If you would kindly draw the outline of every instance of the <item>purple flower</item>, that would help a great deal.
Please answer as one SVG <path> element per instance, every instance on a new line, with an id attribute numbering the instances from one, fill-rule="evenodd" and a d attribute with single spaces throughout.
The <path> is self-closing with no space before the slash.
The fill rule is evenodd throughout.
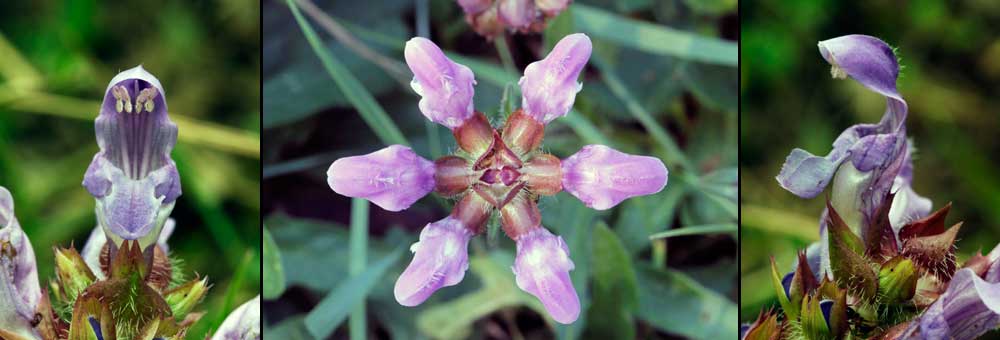
<path id="1" fill-rule="evenodd" d="M 590 56 L 592 49 L 591 41 L 586 35 L 578 33 L 567 36 L 558 42 L 546 58 L 528 65 L 519 83 L 523 94 L 522 107 L 526 114 L 538 121 L 546 124 L 558 117 L 566 115 L 571 108 L 574 101 L 576 93 L 582 89 L 582 84 L 576 81 Z"/>
<path id="2" fill-rule="evenodd" d="M 434 189 L 434 163 L 418 156 L 410 148 L 400 145 L 394 145 L 366 155 L 341 158 L 332 163 L 327 173 L 329 186 L 336 192 L 344 196 L 364 198 L 389 211 L 399 211 L 405 209 Z"/>
<path id="3" fill-rule="evenodd" d="M 555 321 L 565 324 L 570 324 L 578 318 L 580 310 L 579 299 L 570 279 L 569 272 L 574 269 L 574 262 L 570 259 L 568 247 L 562 238 L 554 235 L 544 228 L 537 228 L 518 237 L 516 242 L 517 250 L 517 255 L 513 269 L 518 287 L 535 296 L 541 301 Z"/>
<path id="4" fill-rule="evenodd" d="M 29 339 L 36 339 L 40 338 L 32 323 L 34 319 L 39 302 L 42 297 L 38 279 L 35 256 L 30 241 L 21 228 L 14 214 L 14 205 L 11 193 L 6 189 L 0 186 L 0 338 L 4 333 L 23 337 Z"/>
<path id="5" fill-rule="evenodd" d="M 562 161 L 563 178 L 562 183 L 565 190 L 581 200 L 589 207 L 599 210 L 606 210 L 631 197 L 656 193 L 663 189 L 667 182 L 668 172 L 663 162 L 654 157 L 629 155 L 603 145 L 587 145 L 575 154 Z"/>
<path id="6" fill-rule="evenodd" d="M 420 37 L 414 37 L 406 43 L 404 53 L 405 59 L 414 76 L 411 86 L 416 93 L 422 97 L 419 103 L 420 110 L 429 120 L 443 125 L 453 130 L 459 127 L 462 123 L 473 115 L 473 99 L 475 80 L 472 72 L 468 67 L 453 62 L 430 40 Z"/>
<path id="7" fill-rule="evenodd" d="M 915 193 L 911 186 L 912 177 L 911 148 L 906 138 L 905 123 L 908 106 L 896 89 L 899 66 L 892 49 L 885 43 L 877 38 L 861 35 L 850 35 L 819 42 L 819 50 L 824 59 L 832 65 L 831 74 L 836 78 L 845 78 L 849 76 L 867 88 L 886 97 L 888 108 L 878 124 L 857 124 L 845 130 L 833 143 L 833 149 L 825 156 L 817 156 L 796 147 L 789 155 L 776 179 L 783 188 L 803 198 L 814 198 L 833 182 L 830 197 L 831 204 L 854 232 L 863 237 L 867 236 L 866 230 L 889 192 L 897 193 L 891 207 L 891 224 L 896 231 L 906 223 L 929 214 L 931 202 Z M 829 265 L 826 229 L 821 226 L 821 244 L 823 248 L 823 271 L 828 271 Z"/>
<path id="8" fill-rule="evenodd" d="M 260 295 L 250 300 L 237 308 L 229 314 L 213 335 L 212 340 L 257 340 L 261 339 L 261 306 Z"/>
<path id="9" fill-rule="evenodd" d="M 422 95 L 421 110 L 430 120 L 447 122 L 461 150 L 455 155 L 444 156 L 432 163 L 417 156 L 408 148 L 396 145 L 368 155 L 343 158 L 334 162 L 328 173 L 331 188 L 342 195 L 367 198 L 385 209 L 394 211 L 403 210 L 433 189 L 441 196 L 458 199 L 449 217 L 426 226 L 411 249 L 414 253 L 412 261 L 396 282 L 394 293 L 398 302 L 406 306 L 417 306 L 440 288 L 457 284 L 463 279 L 468 266 L 467 246 L 470 239 L 484 230 L 487 220 L 495 213 L 500 215 L 500 224 L 506 235 L 518 243 L 514 269 L 519 287 L 540 299 L 552 317 L 559 323 L 572 323 L 580 313 L 579 301 L 568 274 L 574 268 L 566 244 L 542 226 L 537 197 L 554 195 L 565 189 L 589 206 L 605 210 L 629 197 L 656 193 L 666 185 L 667 170 L 660 160 L 650 157 L 628 155 L 600 145 L 590 145 L 564 161 L 540 150 L 546 122 L 568 113 L 580 86 L 576 79 L 590 55 L 590 41 L 584 34 L 574 34 L 563 39 L 546 59 L 529 66 L 521 82 L 524 108 L 511 112 L 502 127 L 493 127 L 484 114 L 471 109 L 471 89 L 450 85 L 435 88 L 432 96 L 424 82 L 437 79 L 454 80 L 459 73 L 471 87 L 472 74 L 464 74 L 468 69 L 449 60 L 428 40 L 416 38 L 407 43 L 407 60 L 421 85 L 414 88 Z M 459 115 L 429 114 L 424 106 L 460 108 L 448 111 Z M 423 58 L 410 58 L 410 46 L 418 46 Z M 438 105 L 426 102 L 448 97 Z M 451 98 L 461 98 L 461 104 L 455 104 Z"/>
<path id="10" fill-rule="evenodd" d="M 403 306 L 416 306 L 423 302 L 434 292 L 442 287 L 456 285 L 463 279 L 468 266 L 467 245 L 474 233 L 459 220 L 449 216 L 444 219 L 427 225 L 420 233 L 419 241 L 413 244 L 410 248 L 414 255 L 413 260 L 396 282 L 394 293 L 397 301 Z"/>
<path id="11" fill-rule="evenodd" d="M 540 32 L 545 28 L 546 20 L 556 16 L 568 6 L 571 0 L 456 0 L 466 14 L 466 20 L 476 32 L 488 39 L 492 39 L 496 36 L 502 34 L 505 29 L 522 32 Z"/>
<path id="12" fill-rule="evenodd" d="M 944 293 L 914 321 L 900 339 L 953 339 L 958 340 L 975 339 L 988 331 L 1000 327 L 1000 282 L 990 282 L 980 278 L 972 269 L 966 268 L 956 272 Z"/>
<path id="13" fill-rule="evenodd" d="M 168 117 L 164 91 L 158 80 L 140 66 L 116 74 L 109 84 L 95 127 L 97 140 L 100 150 L 95 156 L 84 177 L 83 185 L 96 198 L 98 223 L 117 239 L 134 240 L 140 239 L 143 247 L 155 240 L 181 192 L 180 179 L 170 153 L 177 139 L 177 128 Z"/>

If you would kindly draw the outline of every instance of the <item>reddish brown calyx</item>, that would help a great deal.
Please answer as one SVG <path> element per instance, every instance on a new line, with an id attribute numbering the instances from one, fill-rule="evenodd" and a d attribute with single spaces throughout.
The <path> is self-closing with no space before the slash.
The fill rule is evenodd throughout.
<path id="1" fill-rule="evenodd" d="M 506 144 L 510 146 L 510 149 L 520 156 L 524 156 L 536 150 L 541 143 L 544 137 L 544 124 L 535 120 L 527 115 L 520 109 L 511 114 L 503 128 L 502 133 L 503 139 Z"/>
<path id="2" fill-rule="evenodd" d="M 474 115 L 468 119 L 460 126 L 453 130 L 453 135 L 456 140 L 459 147 L 463 150 L 474 156 L 479 156 L 489 149 L 493 140 L 494 131 L 487 118 L 482 112 L 476 111 Z"/>
<path id="3" fill-rule="evenodd" d="M 476 182 L 476 172 L 465 159 L 455 156 L 446 156 L 435 160 L 435 192 L 446 197 L 452 197 L 460 194 L 464 192 Z"/>
<path id="4" fill-rule="evenodd" d="M 530 159 L 521 170 L 522 178 L 525 182 L 528 190 L 535 194 L 549 196 L 554 195 L 562 190 L 562 174 L 561 161 L 555 156 L 548 154 L 538 154 Z"/>
<path id="5" fill-rule="evenodd" d="M 468 194 L 463 197 L 453 208 L 451 216 L 460 221 L 475 234 L 481 233 L 494 205 L 484 200 L 481 196 L 474 194 Z"/>
<path id="6" fill-rule="evenodd" d="M 514 196 L 500 211 L 501 217 L 501 226 L 506 234 L 512 239 L 516 241 L 520 235 L 541 226 L 541 218 L 540 211 L 535 200 L 524 194 Z"/>

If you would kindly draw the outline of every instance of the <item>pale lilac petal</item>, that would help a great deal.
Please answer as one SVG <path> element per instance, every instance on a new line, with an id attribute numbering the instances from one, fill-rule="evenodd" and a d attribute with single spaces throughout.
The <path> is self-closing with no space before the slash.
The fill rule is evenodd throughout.
<path id="1" fill-rule="evenodd" d="M 534 4 L 534 0 L 499 0 L 499 14 L 500 20 L 512 28 L 517 29 L 527 29 L 533 22 L 536 16 L 536 12 Z"/>
<path id="2" fill-rule="evenodd" d="M 394 292 L 397 301 L 403 306 L 415 306 L 421 304 L 437 290 L 443 287 L 456 285 L 463 279 L 468 266 L 468 243 L 473 234 L 461 221 L 450 216 L 439 221 L 429 224 L 421 231 L 418 242 L 414 243 L 410 248 L 414 255 L 412 261 L 396 281 Z"/>
<path id="3" fill-rule="evenodd" d="M 429 120 L 443 125 L 453 130 L 462 125 L 463 122 L 474 114 L 473 100 L 475 80 L 472 72 L 468 67 L 454 62 L 447 58 L 440 48 L 428 39 L 420 37 L 414 37 L 405 44 L 404 57 L 410 69 L 415 75 L 410 85 L 416 93 L 422 97 L 418 105 L 420 110 Z"/>
<path id="4" fill-rule="evenodd" d="M 546 124 L 551 121 L 568 113 L 574 103 L 576 94 L 582 89 L 582 83 L 577 82 L 580 73 L 588 61 L 592 51 L 592 45 L 589 37 L 581 33 L 575 33 L 567 36 L 560 40 L 548 55 L 543 59 L 528 65 L 519 83 L 522 93 L 522 108 L 526 114 L 538 121 Z"/>
<path id="5" fill-rule="evenodd" d="M 238 307 L 228 315 L 224 321 L 214 333 L 212 340 L 260 340 L 262 335 L 261 328 L 261 304 L 260 295 Z"/>
<path id="6" fill-rule="evenodd" d="M 94 123 L 99 151 L 85 173 L 83 185 L 98 201 L 98 221 L 118 238 L 131 240 L 145 238 L 154 231 L 158 232 L 177 199 L 182 193 L 179 175 L 170 153 L 177 140 L 177 127 L 168 117 L 164 90 L 157 78 L 138 66 L 117 74 L 108 85 L 99 115 Z"/>
<path id="7" fill-rule="evenodd" d="M 947 290 L 920 316 L 919 323 L 919 339 L 953 339 L 960 340 L 975 339 L 988 331 L 1000 327 L 1000 283 L 990 283 L 978 277 L 972 269 L 966 268 L 956 272 L 948 286 Z"/>
<path id="8" fill-rule="evenodd" d="M 889 217 L 890 223 L 896 233 L 904 226 L 908 223 L 924 217 L 928 215 L 932 208 L 932 203 L 930 199 L 923 197 L 916 193 L 907 181 L 902 176 L 897 176 L 893 185 L 892 192 L 896 192 L 889 213 Z"/>
<path id="9" fill-rule="evenodd" d="M 562 183 L 565 190 L 579 199 L 589 207 L 600 210 L 608 209 L 631 197 L 657 193 L 665 187 L 668 177 L 668 171 L 663 162 L 654 157 L 629 155 L 603 145 L 587 145 L 575 154 L 562 161 Z"/>
<path id="10" fill-rule="evenodd" d="M 14 214 L 14 208 L 12 196 L 7 189 L 0 187 L 0 328 L 31 339 L 38 339 L 39 337 L 31 325 L 41 298 L 41 291 L 38 279 L 35 255 L 30 241 L 21 228 Z"/>
<path id="11" fill-rule="evenodd" d="M 485 10 L 489 8 L 492 4 L 494 0 L 456 0 L 466 14 L 476 14 Z"/>
<path id="12" fill-rule="evenodd" d="M 350 197 L 365 198 L 384 209 L 391 211 L 399 211 L 405 209 L 434 189 L 434 163 L 417 155 L 408 147 L 400 145 L 393 145 L 367 155 L 347 157 L 336 160 L 330 167 L 327 173 L 329 186 L 339 194 Z"/>
<path id="13" fill-rule="evenodd" d="M 542 226 L 519 236 L 516 242 L 517 254 L 513 269 L 518 287 L 538 298 L 553 319 L 561 324 L 570 324 L 578 318 L 580 311 L 580 302 L 568 272 L 574 269 L 574 264 L 569 255 L 568 247 L 561 237 L 555 236 Z"/>

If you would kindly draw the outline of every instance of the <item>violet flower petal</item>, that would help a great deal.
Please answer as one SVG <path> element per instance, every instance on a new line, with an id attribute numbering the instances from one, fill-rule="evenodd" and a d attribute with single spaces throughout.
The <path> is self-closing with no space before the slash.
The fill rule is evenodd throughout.
<path id="1" fill-rule="evenodd" d="M 578 318 L 580 311 L 580 302 L 568 272 L 574 269 L 574 264 L 569 255 L 568 247 L 561 237 L 553 235 L 542 226 L 519 236 L 516 242 L 517 254 L 513 268 L 518 287 L 538 298 L 553 319 L 561 324 L 570 324 Z"/>
<path id="2" fill-rule="evenodd" d="M 400 145 L 393 145 L 365 155 L 341 158 L 332 163 L 327 173 L 329 186 L 337 193 L 345 196 L 365 198 L 384 209 L 391 211 L 399 211 L 405 209 L 434 189 L 435 185 L 434 174 L 435 170 L 434 163 L 417 155 L 408 147 Z"/>
<path id="3" fill-rule="evenodd" d="M 421 304 L 437 290 L 443 287 L 456 285 L 462 280 L 469 265 L 467 249 L 468 243 L 473 234 L 461 221 L 450 216 L 439 221 L 428 224 L 420 233 L 419 241 L 413 244 L 410 249 L 415 254 L 411 262 L 397 280 L 394 289 L 396 300 L 402 305 L 411 307 Z"/>
<path id="4" fill-rule="evenodd" d="M 592 45 L 589 37 L 581 33 L 575 33 L 567 36 L 560 40 L 546 57 L 527 66 L 522 77 L 519 82 L 522 94 L 522 108 L 526 114 L 536 120 L 545 124 L 568 113 L 574 103 L 576 94 L 582 89 L 582 83 L 577 82 L 580 73 L 589 59 L 592 51 Z"/>
<path id="5" fill-rule="evenodd" d="M 534 0 L 499 0 L 498 14 L 501 21 L 510 27 L 516 29 L 527 29 L 534 21 L 536 14 Z"/>
<path id="6" fill-rule="evenodd" d="M 942 339 L 946 338 L 959 340 L 974 339 L 990 330 L 1000 326 L 1000 283 L 990 283 L 978 277 L 972 269 L 964 268 L 956 272 L 948 286 L 947 290 L 920 316 L 919 322 L 913 322 L 919 325 L 919 334 L 921 339 Z"/>
<path id="7" fill-rule="evenodd" d="M 535 4 L 538 9 L 548 16 L 555 16 L 564 11 L 571 1 L 572 0 L 535 0 Z"/>
<path id="8" fill-rule="evenodd" d="M 7 189 L 0 187 L 0 329 L 31 339 L 41 339 L 31 324 L 35 316 L 38 304 L 41 298 L 41 291 L 38 279 L 35 255 L 30 241 L 21 228 L 14 214 L 14 206 L 12 196 Z"/>
<path id="9" fill-rule="evenodd" d="M 212 340 L 260 340 L 262 335 L 261 328 L 261 302 L 259 294 L 255 299 L 250 300 L 237 308 L 229 314 L 213 335 Z"/>
<path id="10" fill-rule="evenodd" d="M 476 82 L 473 73 L 468 67 L 454 62 L 444 55 L 441 49 L 430 40 L 420 37 L 416 37 L 409 40 L 405 45 L 404 56 L 408 66 L 415 75 L 410 85 L 416 93 L 422 97 L 418 105 L 420 110 L 429 120 L 443 125 L 453 130 L 461 126 L 463 122 L 474 114 L 473 105 L 474 86 Z"/>
<path id="11" fill-rule="evenodd" d="M 158 232 L 181 192 L 180 179 L 170 153 L 176 142 L 177 128 L 168 117 L 164 91 L 158 80 L 138 65 L 117 75 L 109 83 L 99 115 L 95 121 L 95 130 L 100 152 L 96 154 L 85 175 L 83 184 L 97 201 L 98 223 L 118 238 L 130 240 L 141 239 L 140 243 L 145 246 L 158 236 Z"/>
<path id="12" fill-rule="evenodd" d="M 668 171 L 663 162 L 654 157 L 629 155 L 603 145 L 587 145 L 575 154 L 562 161 L 562 185 L 565 190 L 582 201 L 586 206 L 599 210 L 609 209 L 627 198 L 657 193 L 665 187 L 668 177 Z"/>

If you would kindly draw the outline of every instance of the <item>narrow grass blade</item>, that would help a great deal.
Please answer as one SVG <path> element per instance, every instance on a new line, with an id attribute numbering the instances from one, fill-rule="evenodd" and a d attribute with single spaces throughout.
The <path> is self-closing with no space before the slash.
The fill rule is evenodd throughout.
<path id="1" fill-rule="evenodd" d="M 702 36 L 688 32 L 624 17 L 604 10 L 578 3 L 574 3 L 572 7 L 576 26 L 584 32 L 596 37 L 613 41 L 624 46 L 655 54 L 708 63 L 736 67 L 738 63 L 738 44 L 720 39 Z"/>
<path id="2" fill-rule="evenodd" d="M 351 73 L 335 56 L 328 52 L 320 39 L 312 27 L 303 16 L 294 0 L 285 0 L 307 40 L 325 68 L 345 96 L 359 112 L 362 118 L 384 144 L 395 144 L 410 145 L 395 123 L 373 97 Z"/>
<path id="3" fill-rule="evenodd" d="M 710 224 L 694 226 L 690 226 L 674 229 L 659 233 L 650 236 L 651 240 L 667 238 L 679 236 L 696 235 L 722 233 L 736 233 L 739 227 L 734 223 L 724 223 L 722 224 Z"/>

